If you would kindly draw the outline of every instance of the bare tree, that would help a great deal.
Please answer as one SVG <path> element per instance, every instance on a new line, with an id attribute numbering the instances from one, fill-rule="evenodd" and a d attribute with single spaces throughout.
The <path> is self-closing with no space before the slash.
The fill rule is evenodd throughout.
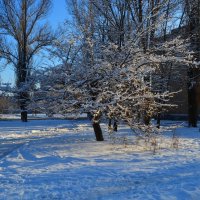
<path id="1" fill-rule="evenodd" d="M 0 0 L 0 26 L 1 30 L 0 45 L 0 57 L 6 60 L 6 64 L 10 64 L 14 66 L 16 74 L 16 84 L 18 92 L 17 93 L 19 103 L 21 111 L 21 120 L 25 122 L 27 121 L 27 105 L 29 97 L 29 93 L 28 91 L 30 86 L 29 82 L 31 77 L 31 71 L 33 68 L 33 60 L 36 55 L 40 52 L 43 47 L 50 45 L 52 40 L 52 35 L 50 30 L 47 25 L 42 21 L 47 14 L 50 8 L 51 4 L 51 0 Z"/>

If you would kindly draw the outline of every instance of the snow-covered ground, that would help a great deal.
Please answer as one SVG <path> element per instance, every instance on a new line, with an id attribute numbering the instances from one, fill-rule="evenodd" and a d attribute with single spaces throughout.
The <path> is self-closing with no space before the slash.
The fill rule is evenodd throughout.
<path id="1" fill-rule="evenodd" d="M 185 127 L 176 129 L 175 134 L 176 136 L 174 140 L 169 133 L 161 138 L 157 138 L 159 149 L 154 153 L 150 150 L 151 144 L 142 145 L 143 141 L 138 140 L 125 125 L 121 126 L 119 132 L 119 136 L 109 136 L 106 130 L 106 125 L 103 126 L 106 141 L 102 142 L 96 142 L 89 120 L 34 120 L 27 123 L 22 123 L 19 121 L 0 121 L 0 200 L 6 200 L 31 199 L 38 200 L 42 199 L 57 200 L 66 200 L 71 199 L 75 200 L 84 199 L 94 200 L 137 199 L 144 200 L 148 199 L 175 200 L 200 200 L 200 133 L 198 128 L 189 129 Z"/>

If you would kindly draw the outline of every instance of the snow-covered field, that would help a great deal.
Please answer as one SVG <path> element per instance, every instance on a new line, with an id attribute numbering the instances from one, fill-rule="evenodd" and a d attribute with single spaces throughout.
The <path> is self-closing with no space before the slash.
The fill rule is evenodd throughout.
<path id="1" fill-rule="evenodd" d="M 149 150 L 148 144 L 143 146 L 131 133 L 129 129 L 123 125 L 120 127 L 119 134 L 120 141 L 109 136 L 106 130 L 106 125 L 103 125 L 104 133 L 106 141 L 102 142 L 96 142 L 89 120 L 34 120 L 27 123 L 22 123 L 19 121 L 0 121 L 0 200 L 6 200 L 31 199 L 38 200 L 42 199 L 57 200 L 66 200 L 70 199 L 77 200 L 82 199 L 101 200 L 105 199 L 113 200 L 135 199 L 146 200 L 150 199 L 175 200 L 200 200 L 200 133 L 198 128 L 190 129 L 185 127 L 179 128 L 175 131 L 179 149 L 173 148 L 173 141 L 169 133 L 165 136 L 159 139 L 160 147 L 155 154 Z M 126 135 L 127 139 L 123 136 Z"/>

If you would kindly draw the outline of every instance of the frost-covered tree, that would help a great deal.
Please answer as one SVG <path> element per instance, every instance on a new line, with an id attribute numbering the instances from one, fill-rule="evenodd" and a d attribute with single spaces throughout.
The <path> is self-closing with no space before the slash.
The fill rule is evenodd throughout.
<path id="1" fill-rule="evenodd" d="M 0 57 L 6 61 L 6 65 L 13 65 L 16 73 L 16 81 L 18 101 L 20 106 L 21 112 L 21 121 L 27 121 L 27 106 L 29 99 L 29 90 L 32 84 L 30 82 L 33 65 L 34 57 L 40 52 L 42 48 L 51 44 L 52 39 L 52 35 L 48 26 L 48 25 L 42 22 L 49 10 L 51 5 L 51 0 L 0 0 L 0 28 L 1 32 L 0 39 Z"/>
<path id="2" fill-rule="evenodd" d="M 86 113 L 90 116 L 97 140 L 100 141 L 104 140 L 100 125 L 100 120 L 104 118 L 114 119 L 116 121 L 125 121 L 133 130 L 145 133 L 157 132 L 157 128 L 150 122 L 151 118 L 172 106 L 169 101 L 175 92 L 170 92 L 167 81 L 169 77 L 167 73 L 162 77 L 162 71 L 168 71 L 168 64 L 175 65 L 186 64 L 191 63 L 186 60 L 188 54 L 185 41 L 177 36 L 173 38 L 167 37 L 169 30 L 169 24 L 168 20 L 173 16 L 169 14 L 173 6 L 167 1 L 124 1 L 120 0 L 112 1 L 98 1 L 68 0 L 73 18 L 72 23 L 77 35 L 65 40 L 57 40 L 54 49 L 51 49 L 51 55 L 55 56 L 61 61 L 61 65 L 46 71 L 39 76 L 44 78 L 40 82 L 40 86 L 37 91 L 41 93 L 45 91 L 47 97 L 38 94 L 38 100 L 34 102 L 43 107 L 48 107 L 57 112 L 64 113 L 73 112 L 82 113 Z"/>
<path id="3" fill-rule="evenodd" d="M 104 47 L 102 47 L 102 53 L 99 59 L 95 59 L 95 63 L 92 67 L 84 68 L 79 68 L 80 72 L 76 72 L 77 74 L 77 80 L 65 89 L 69 96 L 73 96 L 70 106 L 70 99 L 68 99 L 69 106 L 79 110 L 81 112 L 89 112 L 93 114 L 93 122 L 98 124 L 101 116 L 105 116 L 116 119 L 118 121 L 125 121 L 135 130 L 140 130 L 146 132 L 151 130 L 154 131 L 152 124 L 149 124 L 149 118 L 154 117 L 159 110 L 167 109 L 172 106 L 169 102 L 169 100 L 175 94 L 168 91 L 170 90 L 158 91 L 156 87 L 159 80 L 155 80 L 149 79 L 149 74 L 153 74 L 159 69 L 160 65 L 165 64 L 170 61 L 175 64 L 184 63 L 185 55 L 179 56 L 179 58 L 175 57 L 176 53 L 183 51 L 184 46 L 180 40 L 176 39 L 172 41 L 158 46 L 144 53 L 142 49 L 132 45 L 132 43 L 128 43 L 119 50 L 118 46 L 114 44 Z M 165 51 L 165 56 L 158 53 L 161 51 Z M 84 70 L 84 74 L 80 73 Z"/>

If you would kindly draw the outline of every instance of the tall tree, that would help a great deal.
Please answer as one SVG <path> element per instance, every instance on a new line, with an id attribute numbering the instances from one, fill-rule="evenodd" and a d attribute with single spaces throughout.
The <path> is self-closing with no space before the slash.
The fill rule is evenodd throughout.
<path id="1" fill-rule="evenodd" d="M 67 86 L 66 91 L 73 99 L 65 99 L 66 104 L 70 104 L 82 112 L 88 112 L 93 113 L 93 120 L 96 124 L 100 122 L 101 116 L 107 116 L 111 118 L 128 121 L 130 126 L 136 129 L 150 126 L 150 118 L 165 107 L 171 107 L 167 102 L 170 96 L 171 96 L 166 88 L 159 93 L 155 89 L 152 85 L 150 75 L 158 71 L 161 65 L 166 66 L 169 62 L 178 63 L 177 55 L 180 56 L 183 50 L 179 49 L 180 42 L 176 39 L 172 41 L 164 41 L 159 32 L 162 24 L 165 24 L 165 32 L 168 33 L 167 26 L 168 19 L 163 19 L 165 15 L 169 18 L 170 4 L 166 1 L 154 0 L 156 1 L 138 0 L 131 1 L 119 0 L 100 0 L 96 1 L 88 0 L 69 0 L 74 21 L 74 25 L 82 36 L 82 41 L 83 47 L 79 57 L 84 61 L 75 70 L 73 76 L 73 83 L 66 84 Z M 157 42 L 152 41 L 157 38 Z M 99 126 L 95 128 L 99 129 Z"/>
<path id="2" fill-rule="evenodd" d="M 0 46 L 0 57 L 6 60 L 6 64 L 10 64 L 14 66 L 16 74 L 16 81 L 17 91 L 18 100 L 21 111 L 21 120 L 25 122 L 27 121 L 27 107 L 29 96 L 30 79 L 33 67 L 33 60 L 36 55 L 46 46 L 50 45 L 53 37 L 50 30 L 47 25 L 42 21 L 47 14 L 50 8 L 51 4 L 51 0 L 0 0 L 0 27 L 1 31 Z"/>
<path id="3" fill-rule="evenodd" d="M 194 53 L 193 54 L 193 58 L 194 63 L 198 63 L 200 60 L 200 0 L 192 0 L 194 1 L 188 0 L 184 0 L 184 5 L 186 12 L 187 25 L 190 38 L 190 47 Z M 193 64 L 189 66 L 188 73 L 188 118 L 189 126 L 195 127 L 197 126 L 198 110 L 197 94 L 198 92 L 198 79 L 200 75 L 200 70 L 198 66 L 194 64 Z"/>

